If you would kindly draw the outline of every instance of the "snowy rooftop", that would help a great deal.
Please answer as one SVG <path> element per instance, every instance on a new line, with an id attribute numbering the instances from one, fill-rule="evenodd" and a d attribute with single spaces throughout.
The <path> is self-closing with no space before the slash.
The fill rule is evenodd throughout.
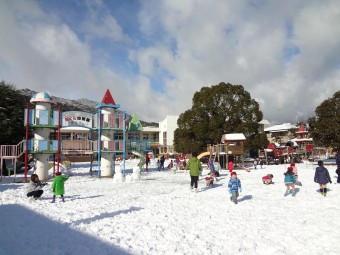
<path id="1" fill-rule="evenodd" d="M 229 134 L 224 134 L 221 139 L 221 142 L 224 143 L 226 141 L 235 141 L 246 140 L 246 139 L 243 133 L 233 133 Z"/>
<path id="2" fill-rule="evenodd" d="M 295 129 L 296 127 L 296 126 L 290 123 L 284 123 L 282 124 L 273 126 L 265 128 L 264 131 L 267 132 L 275 132 L 286 131 L 291 129 Z"/>
<path id="3" fill-rule="evenodd" d="M 32 103 L 43 102 L 54 103 L 54 102 L 51 96 L 48 92 L 40 92 L 36 94 L 31 98 L 30 102 Z"/>

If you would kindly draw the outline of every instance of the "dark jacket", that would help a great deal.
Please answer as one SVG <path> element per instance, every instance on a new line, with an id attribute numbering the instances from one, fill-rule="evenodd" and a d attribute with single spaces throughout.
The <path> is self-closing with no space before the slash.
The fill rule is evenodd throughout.
<path id="1" fill-rule="evenodd" d="M 340 153 L 337 153 L 336 156 L 336 164 L 338 167 L 339 169 L 340 167 Z"/>
<path id="2" fill-rule="evenodd" d="M 319 184 L 327 184 L 329 181 L 331 184 L 331 180 L 330 175 L 327 169 L 323 166 L 318 166 L 320 167 L 317 167 L 315 172 L 314 181 L 315 182 Z"/>

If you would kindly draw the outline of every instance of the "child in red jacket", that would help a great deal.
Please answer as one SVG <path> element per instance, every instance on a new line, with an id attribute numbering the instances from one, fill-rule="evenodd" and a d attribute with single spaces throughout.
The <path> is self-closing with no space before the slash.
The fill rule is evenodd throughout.
<path id="1" fill-rule="evenodd" d="M 267 175 L 262 177 L 263 184 L 264 184 L 268 185 L 274 183 L 272 182 L 273 176 L 272 174 L 267 174 Z"/>

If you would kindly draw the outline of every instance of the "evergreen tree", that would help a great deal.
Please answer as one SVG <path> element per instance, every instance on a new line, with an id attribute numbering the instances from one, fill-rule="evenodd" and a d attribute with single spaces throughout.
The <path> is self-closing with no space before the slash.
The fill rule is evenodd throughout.
<path id="1" fill-rule="evenodd" d="M 192 108 L 181 114 L 177 122 L 178 126 L 174 134 L 174 140 L 175 150 L 187 153 L 194 151 L 205 151 L 207 144 L 216 144 L 221 143 L 221 138 L 224 133 L 244 133 L 247 139 L 252 140 L 248 144 L 246 149 L 250 150 L 253 146 L 257 149 L 263 145 L 263 137 L 258 132 L 259 123 L 262 119 L 263 115 L 259 109 L 259 105 L 241 85 L 236 85 L 222 83 L 209 87 L 202 87 L 200 91 L 194 93 Z"/>
<path id="2" fill-rule="evenodd" d="M 25 137 L 24 119 L 25 97 L 16 90 L 14 85 L 8 84 L 7 85 L 3 80 L 0 84 L 0 145 L 12 145 L 16 144 L 22 140 Z"/>
<path id="3" fill-rule="evenodd" d="M 309 128 L 310 136 L 313 138 L 315 145 L 319 146 L 340 147 L 340 90 L 333 95 L 333 97 L 328 99 L 324 101 L 316 108 L 315 112 L 316 116 L 309 118 L 308 122 L 310 129 Z"/>

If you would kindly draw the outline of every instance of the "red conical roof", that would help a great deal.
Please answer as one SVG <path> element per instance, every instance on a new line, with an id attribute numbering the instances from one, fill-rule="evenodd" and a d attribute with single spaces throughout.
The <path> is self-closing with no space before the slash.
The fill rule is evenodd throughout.
<path id="1" fill-rule="evenodd" d="M 102 100 L 102 103 L 105 104 L 109 104 L 116 105 L 116 104 L 108 88 Z"/>

